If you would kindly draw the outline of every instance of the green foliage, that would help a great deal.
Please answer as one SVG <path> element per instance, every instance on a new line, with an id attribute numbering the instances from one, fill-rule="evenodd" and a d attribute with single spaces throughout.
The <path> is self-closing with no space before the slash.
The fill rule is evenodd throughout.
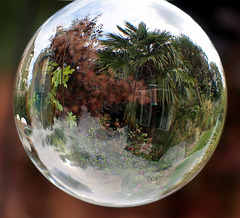
<path id="1" fill-rule="evenodd" d="M 17 93 L 14 93 L 13 104 L 14 102 L 14 114 L 16 115 L 18 114 L 20 118 L 23 117 L 26 119 L 27 123 L 30 123 L 30 119 L 28 113 L 26 105 L 26 95 L 22 96 L 18 96 Z"/>
<path id="2" fill-rule="evenodd" d="M 64 154 L 65 153 L 65 149 L 66 141 L 67 140 L 65 135 L 64 133 L 64 129 L 60 127 L 54 128 L 54 131 L 49 135 L 47 137 L 48 142 L 56 148 L 54 149 L 60 153 L 60 154 Z"/>
<path id="3" fill-rule="evenodd" d="M 35 114 L 36 114 L 40 115 L 40 103 L 45 105 L 44 106 L 44 110 L 48 109 L 49 104 L 50 104 L 56 108 L 54 109 L 60 110 L 58 111 L 63 111 L 63 107 L 59 100 L 58 101 L 57 95 L 59 91 L 60 88 L 67 88 L 67 83 L 69 79 L 69 76 L 76 70 L 74 69 L 70 69 L 70 65 L 62 69 L 58 67 L 59 68 L 55 69 L 58 65 L 57 63 L 51 61 L 48 66 L 47 72 L 52 76 L 51 83 L 51 91 L 48 93 L 46 98 L 44 102 L 40 102 L 41 100 L 39 95 L 37 91 L 35 91 L 33 96 L 28 102 L 28 106 L 35 109 Z"/>
<path id="4" fill-rule="evenodd" d="M 210 69 L 212 80 L 212 85 L 211 96 L 214 101 L 220 100 L 222 95 L 223 89 L 224 89 L 223 86 L 222 75 L 221 75 L 217 66 L 215 63 L 211 62 L 210 65 Z"/>
<path id="5" fill-rule="evenodd" d="M 52 89 L 51 92 L 48 93 L 46 100 L 46 109 L 50 102 L 57 110 L 62 111 L 63 111 L 63 107 L 59 100 L 56 98 L 57 94 L 56 90 Z"/>
<path id="6" fill-rule="evenodd" d="M 210 141 L 210 137 L 212 136 L 214 129 L 214 127 L 212 127 L 212 128 L 204 133 L 198 141 L 190 153 L 188 153 L 188 156 L 196 152 L 196 151 L 201 149 L 206 146 L 206 144 Z"/>
<path id="7" fill-rule="evenodd" d="M 57 68 L 52 74 L 52 88 L 54 89 L 58 87 L 59 85 L 63 85 L 66 89 L 67 87 L 67 83 L 69 79 L 69 75 L 70 75 L 76 70 L 74 69 L 70 69 L 70 66 L 65 67 L 67 68 L 63 68 L 63 71 L 61 68 Z"/>
<path id="8" fill-rule="evenodd" d="M 35 91 L 33 96 L 30 100 L 29 98 L 28 105 L 28 107 L 31 109 L 35 108 L 34 109 L 34 113 L 35 115 L 39 115 L 40 117 L 40 113 L 39 110 L 40 112 L 39 106 L 40 108 L 40 99 L 39 94 Z"/>
<path id="9" fill-rule="evenodd" d="M 65 88 L 67 88 L 67 83 L 69 79 L 69 76 L 76 70 L 74 69 L 70 69 L 70 66 L 68 66 L 64 68 L 63 69 L 59 67 L 54 71 L 53 71 L 58 65 L 58 64 L 54 62 L 50 62 L 48 68 L 48 74 L 49 72 L 52 76 L 51 84 L 52 88 L 46 99 L 47 104 L 50 103 L 58 110 L 61 111 L 63 111 L 63 107 L 60 102 L 57 98 L 57 92 L 60 86 L 62 86 Z"/>
<path id="10" fill-rule="evenodd" d="M 71 129 L 75 129 L 73 128 L 77 127 L 77 117 L 75 115 L 74 116 L 72 112 L 67 112 L 66 120 L 67 124 L 70 128 Z"/>

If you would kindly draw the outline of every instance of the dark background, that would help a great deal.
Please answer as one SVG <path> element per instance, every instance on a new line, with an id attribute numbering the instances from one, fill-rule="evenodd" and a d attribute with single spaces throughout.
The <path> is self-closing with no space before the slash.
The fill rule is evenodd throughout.
<path id="1" fill-rule="evenodd" d="M 0 39 L 0 218 L 103 218 L 113 217 L 120 218 L 203 218 L 240 218 L 240 212 L 240 95 L 240 21 L 239 2 L 224 1 L 212 1 L 170 1 L 175 5 L 179 7 L 194 18 L 203 28 L 209 36 L 219 53 L 225 70 L 228 88 L 228 114 L 223 135 L 215 153 L 207 165 L 193 181 L 176 193 L 160 201 L 144 206 L 123 209 L 100 207 L 83 202 L 68 195 L 61 191 L 44 178 L 40 172 L 35 168 L 26 154 L 18 138 L 14 124 L 12 110 L 12 95 L 13 83 L 19 60 L 27 43 L 37 29 L 49 16 L 69 2 L 56 0 L 11 0 L 0 2 L 0 22 L 1 26 Z"/>

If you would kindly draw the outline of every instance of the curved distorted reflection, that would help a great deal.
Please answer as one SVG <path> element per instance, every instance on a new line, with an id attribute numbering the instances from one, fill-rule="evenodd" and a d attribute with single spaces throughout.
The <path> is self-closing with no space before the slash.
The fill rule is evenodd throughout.
<path id="1" fill-rule="evenodd" d="M 83 200 L 96 204 L 111 206 L 134 206 L 156 201 L 179 189 L 193 178 L 210 158 L 218 142 L 224 124 L 226 105 L 226 85 L 220 60 L 210 41 L 202 30 L 191 18 L 175 7 L 164 1 L 139 1 L 137 8 L 129 4 L 125 9 L 125 13 L 120 13 L 125 1 L 93 1 L 75 1 L 51 17 L 37 32 L 26 49 L 19 66 L 14 97 L 14 108 L 18 132 L 27 153 L 39 169 L 49 180 L 68 193 Z"/>

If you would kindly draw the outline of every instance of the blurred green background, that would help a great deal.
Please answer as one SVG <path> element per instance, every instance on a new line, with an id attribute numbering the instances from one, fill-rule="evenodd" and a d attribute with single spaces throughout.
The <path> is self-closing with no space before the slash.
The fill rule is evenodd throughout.
<path id="1" fill-rule="evenodd" d="M 70 3 L 66 1 L 52 0 L 13 0 L 9 1 L 1 1 L 0 10 L 0 22 L 1 26 L 0 43 L 1 52 L 0 53 L 0 64 L 1 68 L 15 68 L 24 49 L 31 37 L 44 21 L 55 12 L 68 3 Z"/>
<path id="2" fill-rule="evenodd" d="M 12 93 L 15 75 L 20 58 L 29 40 L 41 24 L 50 16 L 59 9 L 69 3 L 68 1 L 50 0 L 10 0 L 0 2 L 0 22 L 1 26 L 0 43 L 0 218 L 90 218 L 94 217 L 103 218 L 113 217 L 120 218 L 212 218 L 240 218 L 240 136 L 239 132 L 240 126 L 240 20 L 239 2 L 223 2 L 185 1 L 175 0 L 171 2 L 193 17 L 203 28 L 212 40 L 220 55 L 225 69 L 228 87 L 229 100 L 228 105 L 228 114 L 225 129 L 217 150 L 207 165 L 193 181 L 176 193 L 160 201 L 140 207 L 119 209 L 94 206 L 69 196 L 48 182 L 33 165 L 27 156 L 18 138 L 14 124 L 12 109 Z"/>

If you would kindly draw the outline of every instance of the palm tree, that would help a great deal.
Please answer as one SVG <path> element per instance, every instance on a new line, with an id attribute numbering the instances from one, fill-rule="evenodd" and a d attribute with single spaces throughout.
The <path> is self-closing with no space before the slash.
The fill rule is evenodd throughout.
<path id="1" fill-rule="evenodd" d="M 167 104 L 169 105 L 174 104 L 179 100 L 180 96 L 184 96 L 190 99 L 191 93 L 191 89 L 194 84 L 194 79 L 186 73 L 187 71 L 181 58 L 181 54 L 176 50 L 172 43 L 173 37 L 169 32 L 157 30 L 153 31 L 149 31 L 145 23 L 141 22 L 137 27 L 126 21 L 125 28 L 118 26 L 117 27 L 121 34 L 108 33 L 108 40 L 103 40 L 101 41 L 104 46 L 104 50 L 100 51 L 98 55 L 99 57 L 98 61 L 104 71 L 110 72 L 121 78 L 126 79 L 132 76 L 134 80 L 133 90 L 135 94 L 137 80 L 144 79 L 147 84 L 153 83 L 158 87 L 157 92 L 157 100 L 162 104 Z M 135 104 L 133 99 L 132 105 L 131 112 Z M 127 119 L 133 119 L 130 114 Z"/>
<path id="2" fill-rule="evenodd" d="M 159 31 L 149 32 L 145 23 L 140 23 L 137 28 L 128 22 L 126 22 L 126 28 L 124 29 L 119 26 L 116 27 L 120 30 L 121 34 L 114 34 L 110 33 L 107 40 L 102 40 L 102 44 L 106 46 L 105 50 L 99 53 L 99 61 L 102 65 L 103 69 L 116 73 L 121 77 L 126 78 L 130 75 L 135 75 L 136 69 L 146 63 L 154 65 L 160 70 L 164 70 L 164 68 L 168 63 L 168 58 L 172 56 L 172 49 L 169 43 L 172 37 L 169 32 L 161 32 Z"/>

